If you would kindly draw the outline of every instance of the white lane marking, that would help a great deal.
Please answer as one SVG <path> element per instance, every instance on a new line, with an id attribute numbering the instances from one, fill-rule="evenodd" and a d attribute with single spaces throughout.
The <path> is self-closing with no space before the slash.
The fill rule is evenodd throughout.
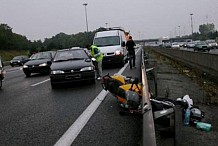
<path id="1" fill-rule="evenodd" d="M 108 93 L 108 91 L 102 90 L 100 93 L 92 102 L 86 109 L 79 117 L 70 127 L 64 134 L 56 143 L 54 146 L 70 146 L 78 135 L 83 128 L 94 113 L 97 109 Z"/>
<path id="2" fill-rule="evenodd" d="M 85 110 L 69 128 L 56 143 L 54 146 L 70 146 L 78 135 L 83 128 L 91 117 L 105 98 L 109 91 L 102 90 L 98 95 L 92 102 Z M 117 73 L 115 74 L 122 74 L 125 69 L 128 65 L 130 63 L 128 63 Z M 136 54 L 138 51 L 137 49 L 137 51 Z"/>
<path id="3" fill-rule="evenodd" d="M 6 72 L 8 74 L 12 73 L 23 70 L 23 68 L 21 66 L 20 68 L 8 69 L 4 69 Z"/>
<path id="4" fill-rule="evenodd" d="M 30 86 L 32 86 L 33 87 L 43 83 L 49 81 L 51 79 L 47 79 L 47 80 L 42 81 L 34 84 Z"/>

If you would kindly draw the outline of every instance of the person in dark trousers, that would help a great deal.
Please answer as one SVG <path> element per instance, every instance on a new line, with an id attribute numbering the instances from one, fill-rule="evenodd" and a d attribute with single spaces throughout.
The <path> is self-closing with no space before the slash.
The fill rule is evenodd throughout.
<path id="1" fill-rule="evenodd" d="M 129 36 L 129 39 L 126 43 L 126 47 L 128 51 L 129 62 L 130 64 L 130 68 L 131 70 L 134 66 L 135 69 L 135 47 L 136 45 L 132 38 L 132 36 Z"/>
<path id="2" fill-rule="evenodd" d="M 97 71 L 97 80 L 100 80 L 102 76 L 102 63 L 103 55 L 98 47 L 94 45 L 87 45 L 86 47 L 89 51 L 90 49 L 91 56 L 96 59 L 95 64 Z"/>

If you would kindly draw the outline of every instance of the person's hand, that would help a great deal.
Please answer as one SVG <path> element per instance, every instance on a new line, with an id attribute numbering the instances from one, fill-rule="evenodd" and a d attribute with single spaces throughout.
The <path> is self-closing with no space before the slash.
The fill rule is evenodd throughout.
<path id="1" fill-rule="evenodd" d="M 93 60 L 91 61 L 96 61 L 96 59 L 94 58 L 90 58 Z"/>

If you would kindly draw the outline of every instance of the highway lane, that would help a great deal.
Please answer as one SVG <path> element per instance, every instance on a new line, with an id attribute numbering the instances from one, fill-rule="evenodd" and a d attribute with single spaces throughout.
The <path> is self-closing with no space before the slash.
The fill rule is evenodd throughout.
<path id="1" fill-rule="evenodd" d="M 212 49 L 208 52 L 204 52 L 204 53 L 217 54 L 218 54 L 218 49 Z M 186 51 L 194 51 L 194 49 L 190 48 L 185 48 L 181 47 L 178 49 Z M 196 51 L 196 53 L 197 53 L 197 52 Z"/>
<path id="2" fill-rule="evenodd" d="M 79 84 L 75 86 L 64 86 L 56 90 L 52 90 L 50 85 L 49 76 L 47 75 L 40 75 L 36 74 L 28 78 L 26 78 L 20 67 L 12 68 L 6 68 L 6 77 L 3 83 L 3 87 L 0 91 L 0 124 L 4 126 L 0 126 L 0 145 L 45 145 L 47 146 L 54 145 L 64 133 L 75 121 L 80 115 L 99 93 L 103 89 L 97 80 L 95 85 L 89 85 L 85 83 Z M 139 127 L 136 123 L 139 118 L 123 117 L 119 115 L 120 108 L 115 99 L 110 93 L 106 98 L 104 102 L 99 108 L 98 112 L 95 113 L 86 127 L 82 132 L 82 137 L 77 138 L 73 145 L 87 145 L 91 141 L 100 140 L 101 144 L 114 142 L 120 145 L 119 143 L 130 144 L 138 140 L 138 136 L 135 141 L 130 139 L 135 133 L 133 130 L 137 131 Z M 120 68 L 107 68 L 103 70 L 103 74 L 110 74 L 112 75 L 120 70 Z M 119 139 L 123 139 L 127 142 L 122 142 L 117 139 L 121 134 L 130 135 Z M 117 129 L 116 134 L 109 135 L 115 129 Z M 132 124 L 131 132 L 125 127 L 130 127 Z M 130 75 L 130 73 L 126 71 L 126 75 Z M 134 70 L 131 74 L 135 75 Z M 122 121 L 126 124 L 121 125 Z M 85 141 L 83 138 L 85 134 Z M 102 126 L 103 123 L 106 127 Z M 112 138 L 108 139 L 108 136 Z M 87 131 L 87 126 L 89 130 Z M 139 73 L 139 66 L 138 71 Z"/>
<path id="3" fill-rule="evenodd" d="M 102 89 L 100 83 L 98 82 L 94 85 L 78 84 L 78 86 L 67 86 L 56 90 L 52 90 L 50 85 L 50 81 L 43 82 L 43 83 L 35 86 L 31 86 L 37 83 L 49 79 L 48 75 L 34 75 L 28 78 L 26 78 L 22 71 L 18 69 L 14 71 L 7 71 L 6 77 L 3 83 L 3 87 L 0 93 L 0 124 L 3 125 L 0 129 L 0 145 L 53 145 L 61 136 L 91 102 Z M 114 69 L 106 69 L 105 71 L 113 74 L 119 70 L 119 68 Z"/>
<path id="4" fill-rule="evenodd" d="M 104 100 L 97 110 L 75 140 L 72 145 L 75 146 L 100 146 L 104 145 L 111 146 L 109 145 L 118 146 L 134 146 L 141 145 L 142 139 L 142 116 L 128 114 L 122 117 L 119 113 L 120 110 L 122 110 L 117 101 L 113 95 L 109 93 L 105 98 Z M 136 55 L 136 69 L 130 69 L 128 65 L 127 67 L 122 74 L 126 76 L 139 77 L 139 79 L 141 79 L 141 75 L 140 62 L 141 55 L 140 50 Z"/>
<path id="5" fill-rule="evenodd" d="M 19 66 L 15 68 L 6 68 L 7 72 L 6 77 L 3 83 L 3 88 L 0 92 L 0 124 L 3 125 L 0 129 L 0 145 L 43 145 L 47 146 L 54 145 L 75 121 L 98 94 L 103 89 L 98 81 L 95 85 L 79 84 L 75 86 L 65 86 L 56 90 L 51 89 L 50 83 L 48 75 L 34 75 L 28 78 L 26 78 Z M 130 146 L 140 144 L 141 134 L 141 121 L 140 117 L 134 116 L 120 116 L 119 113 L 120 109 L 115 98 L 110 94 L 108 94 L 105 99 L 94 114 L 75 140 L 72 145 L 78 146 L 97 145 L 120 145 Z M 128 66 L 123 74 L 130 76 L 140 76 L 139 65 L 139 60 L 137 60 L 137 70 L 130 70 Z M 103 74 L 113 74 L 119 71 L 120 68 L 108 68 L 103 70 Z M 138 54 L 136 58 L 141 58 Z"/>

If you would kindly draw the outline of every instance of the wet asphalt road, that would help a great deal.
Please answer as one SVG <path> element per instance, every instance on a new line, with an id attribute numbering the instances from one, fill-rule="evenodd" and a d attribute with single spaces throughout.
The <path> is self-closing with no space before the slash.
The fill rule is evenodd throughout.
<path id="1" fill-rule="evenodd" d="M 93 85 L 89 85 L 85 83 L 61 87 L 60 89 L 52 90 L 50 84 L 48 75 L 34 75 L 27 79 L 19 67 L 13 68 L 8 67 L 6 77 L 3 83 L 3 87 L 0 91 L 0 145 L 15 146 L 19 145 L 26 146 L 33 146 L 37 145 L 44 146 L 49 146 L 54 145 L 83 112 L 86 108 L 103 89 L 98 81 Z M 100 146 L 104 145 L 123 146 L 140 146 L 142 139 L 142 118 L 138 116 L 127 115 L 123 116 L 119 115 L 120 108 L 115 98 L 109 93 L 93 115 L 92 116 L 71 145 L 74 146 Z M 161 61 L 158 67 L 158 96 L 165 97 L 167 90 L 169 98 L 177 98 L 189 94 L 194 101 L 207 114 L 203 121 L 213 124 L 212 132 L 207 133 L 199 130 L 192 126 L 186 128 L 182 123 L 181 116 L 178 116 L 176 128 L 176 145 L 186 145 L 201 146 L 206 145 L 215 146 L 217 143 L 217 106 L 201 104 L 203 95 L 205 95 L 202 90 L 197 84 L 183 76 L 170 66 Z M 122 74 L 134 77 L 140 77 L 140 55 L 138 52 L 137 57 L 137 69 L 130 70 L 128 65 Z M 157 145 L 165 145 L 169 146 L 173 145 L 173 138 L 161 138 L 157 133 Z M 103 70 L 103 74 L 113 74 L 119 71 L 121 68 L 107 68 Z M 35 84 L 41 82 L 41 84 Z"/>
<path id="2" fill-rule="evenodd" d="M 102 90 L 100 82 L 96 81 L 96 84 L 92 85 L 85 83 L 81 83 L 73 85 L 64 86 L 56 90 L 52 90 L 48 75 L 40 75 L 36 74 L 28 78 L 26 78 L 20 67 L 10 68 L 6 68 L 6 77 L 3 83 L 3 87 L 0 91 L 0 145 L 15 146 L 15 145 L 30 146 L 38 145 L 43 146 L 49 146 L 54 145 L 67 130 L 76 120 L 86 108 Z M 140 144 L 142 132 L 141 131 L 141 117 L 137 116 L 120 116 L 119 114 L 120 108 L 115 98 L 109 93 L 105 99 L 79 134 L 72 144 L 75 146 L 96 146 L 100 145 L 127 146 L 132 146 Z M 140 61 L 137 59 L 137 69 L 130 70 L 128 66 L 122 74 L 135 77 L 140 77 Z M 120 70 L 120 68 L 105 68 L 102 73 L 112 75 Z M 138 53 L 136 58 L 141 58 L 140 54 Z"/>

